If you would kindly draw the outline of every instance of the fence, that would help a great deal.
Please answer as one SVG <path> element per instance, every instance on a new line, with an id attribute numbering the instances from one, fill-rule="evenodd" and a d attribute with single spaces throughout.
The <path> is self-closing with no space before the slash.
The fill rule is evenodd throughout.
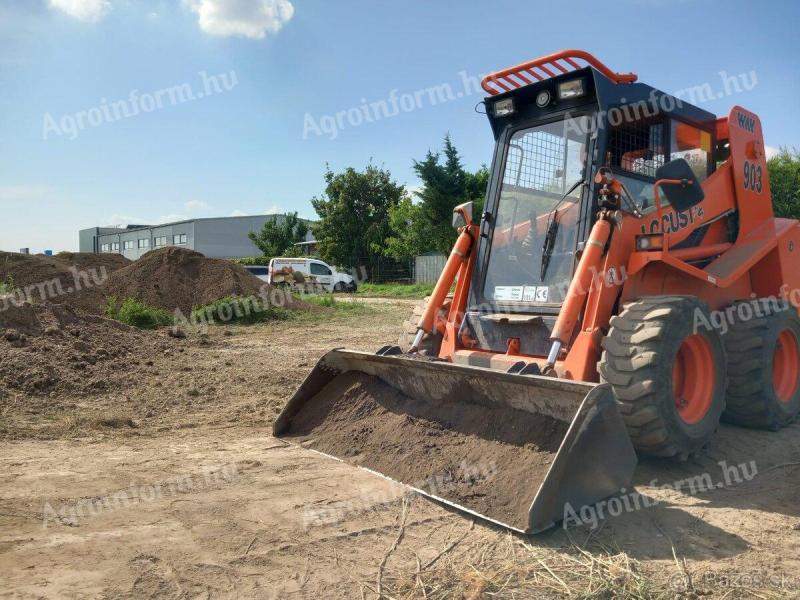
<path id="1" fill-rule="evenodd" d="M 399 282 L 410 283 L 414 280 L 414 264 L 411 260 L 401 261 L 379 256 L 355 257 L 350 259 L 347 264 L 342 266 L 358 280 L 374 283 Z"/>
<path id="2" fill-rule="evenodd" d="M 413 281 L 417 284 L 425 284 L 436 283 L 441 273 L 444 268 L 447 257 L 441 254 L 427 254 L 415 257 L 414 262 L 414 276 Z"/>
<path id="3" fill-rule="evenodd" d="M 413 259 L 400 261 L 381 256 L 361 257 L 353 257 L 345 264 L 338 267 L 351 274 L 358 281 L 373 283 L 402 283 L 431 284 L 436 283 L 445 265 L 447 257 L 441 254 L 427 254 L 418 256 Z"/>

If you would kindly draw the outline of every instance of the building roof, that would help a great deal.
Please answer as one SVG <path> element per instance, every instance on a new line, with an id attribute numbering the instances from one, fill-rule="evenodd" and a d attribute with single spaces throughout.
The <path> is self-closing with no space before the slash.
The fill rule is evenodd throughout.
<path id="1" fill-rule="evenodd" d="M 222 217 L 201 217 L 163 223 L 144 225 L 129 225 L 123 229 L 115 228 L 119 233 L 164 227 L 200 221 L 229 220 L 253 218 L 286 217 L 284 213 L 273 213 L 275 214 L 253 215 L 230 216 Z M 310 220 L 301 218 L 300 220 L 306 223 L 314 223 Z"/>

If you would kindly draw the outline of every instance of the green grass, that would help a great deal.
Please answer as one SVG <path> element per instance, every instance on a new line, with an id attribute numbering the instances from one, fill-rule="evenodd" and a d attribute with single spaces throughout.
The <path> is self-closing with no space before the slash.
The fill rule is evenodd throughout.
<path id="1" fill-rule="evenodd" d="M 415 284 L 393 283 L 377 284 L 365 283 L 358 286 L 357 295 L 376 297 L 401 298 L 424 298 L 432 293 L 434 286 L 433 284 Z"/>
<path id="2" fill-rule="evenodd" d="M 193 309 L 187 321 L 186 325 L 223 325 L 235 323 L 244 325 L 277 321 L 318 321 L 333 317 L 371 314 L 375 312 L 375 308 L 360 301 L 348 301 L 338 300 L 331 294 L 302 294 L 294 297 L 300 302 L 328 309 L 324 311 L 306 310 L 290 310 L 286 308 L 267 305 L 257 297 L 227 297 Z"/>
<path id="3" fill-rule="evenodd" d="M 322 307 L 335 310 L 337 313 L 354 315 L 361 314 L 370 314 L 375 311 L 374 307 L 370 306 L 364 302 L 359 301 L 341 300 L 337 300 L 333 294 L 324 294 L 316 295 L 311 294 L 297 297 L 300 301 Z"/>
<path id="4" fill-rule="evenodd" d="M 191 323 L 204 324 L 216 324 L 237 323 L 248 324 L 278 320 L 289 320 L 292 316 L 292 312 L 282 307 L 270 306 L 265 306 L 263 301 L 253 295 L 246 297 L 225 297 L 206 305 L 194 308 L 190 317 Z"/>
<path id="5" fill-rule="evenodd" d="M 192 312 L 189 320 L 193 324 L 223 325 L 231 323 L 244 324 L 262 323 L 276 320 L 287 321 L 317 321 L 334 316 L 373 314 L 375 309 L 363 302 L 338 300 L 331 294 L 305 294 L 294 296 L 298 301 L 327 309 L 327 311 L 289 310 L 283 307 L 267 306 L 256 297 L 230 297 L 221 299 L 207 305 L 195 308 Z"/>
<path id="6" fill-rule="evenodd" d="M 146 304 L 134 298 L 126 298 L 120 302 L 116 297 L 113 296 L 108 298 L 105 307 L 104 312 L 107 317 L 141 329 L 154 329 L 161 326 L 171 325 L 174 319 L 170 313 L 164 310 L 146 305 Z"/>
<path id="7" fill-rule="evenodd" d="M 166 311 L 149 306 L 134 298 L 127 298 L 120 302 L 116 297 L 111 297 L 107 300 L 104 313 L 108 317 L 142 329 L 152 329 L 162 326 L 176 325 L 197 326 L 236 324 L 253 324 L 273 321 L 306 320 L 317 321 L 336 316 L 355 316 L 375 313 L 376 309 L 362 301 L 348 301 L 338 300 L 331 294 L 303 295 L 296 298 L 301 302 L 329 309 L 325 311 L 303 310 L 291 310 L 281 307 L 267 305 L 256 296 L 240 297 L 226 297 L 193 309 L 188 318 L 183 318 L 182 322 L 176 321 L 172 315 Z"/>

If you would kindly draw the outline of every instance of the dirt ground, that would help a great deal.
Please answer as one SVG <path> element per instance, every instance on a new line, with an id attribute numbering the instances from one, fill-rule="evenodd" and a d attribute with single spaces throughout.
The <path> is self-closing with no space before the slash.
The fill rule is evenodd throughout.
<path id="1" fill-rule="evenodd" d="M 646 461 L 635 475 L 638 495 L 619 516 L 582 515 L 586 524 L 533 537 L 516 536 L 448 510 L 378 476 L 271 437 L 270 426 L 279 409 L 321 355 L 337 346 L 370 351 L 396 340 L 413 301 L 374 303 L 371 312 L 248 326 L 214 327 L 208 335 L 175 339 L 158 332 L 157 350 L 120 367 L 112 387 L 74 395 L 56 391 L 43 397 L 0 389 L 0 598 L 563 598 L 798 598 L 800 590 L 800 425 L 773 434 L 724 426 L 706 456 L 689 465 Z"/>

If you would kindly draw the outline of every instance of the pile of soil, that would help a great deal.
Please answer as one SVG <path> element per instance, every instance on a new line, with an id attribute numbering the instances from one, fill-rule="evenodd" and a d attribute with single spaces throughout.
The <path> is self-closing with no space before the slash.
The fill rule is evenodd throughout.
<path id="1" fill-rule="evenodd" d="M 104 299 L 101 287 L 112 273 L 130 264 L 129 260 L 118 254 L 60 253 L 56 256 L 32 255 L 4 252 L 0 252 L 0 282 L 12 282 L 17 289 L 14 294 L 3 299 L 0 309 L 11 303 L 18 304 L 25 302 L 50 302 L 58 304 L 65 304 L 94 312 L 100 312 Z"/>
<path id="2" fill-rule="evenodd" d="M 69 306 L 50 303 L 24 303 L 19 306 L 13 304 L 0 311 L 0 400 L 10 392 L 18 391 L 33 395 L 45 395 L 59 392 L 76 393 L 89 393 L 105 390 L 113 385 L 113 377 L 130 367 L 130 354 L 143 355 L 161 353 L 167 346 L 166 339 L 150 335 L 118 322 L 77 310 Z"/>
<path id="3" fill-rule="evenodd" d="M 10 304 L 18 305 L 24 302 L 63 304 L 96 314 L 102 314 L 108 297 L 114 296 L 120 299 L 135 298 L 149 305 L 172 312 L 179 308 L 187 318 L 193 307 L 205 305 L 224 297 L 255 295 L 294 310 L 305 305 L 267 285 L 243 267 L 228 260 L 207 258 L 200 253 L 183 248 L 169 247 L 149 252 L 134 263 L 118 254 L 62 253 L 53 257 L 0 252 L 0 282 L 12 280 L 17 289 L 14 294 L 0 298 L 0 311 Z"/>
<path id="4" fill-rule="evenodd" d="M 103 286 L 104 294 L 122 299 L 130 297 L 136 298 L 149 305 L 173 312 L 177 307 L 186 315 L 195 307 L 208 304 L 223 297 L 257 295 L 271 291 L 264 282 L 241 266 L 228 260 L 207 258 L 203 254 L 187 249 L 169 247 L 149 252 L 128 266 L 113 273 Z M 292 308 L 295 302 L 281 294 L 286 307 Z"/>
<path id="5" fill-rule="evenodd" d="M 307 403 L 293 419 L 287 436 L 306 446 L 380 473 L 520 529 L 527 528 L 529 507 L 567 432 L 568 424 L 544 416 L 511 409 L 493 409 L 464 402 L 434 405 L 409 398 L 375 377 L 351 371 L 336 378 Z"/>
<path id="6" fill-rule="evenodd" d="M 70 252 L 63 251 L 58 253 L 55 257 L 58 260 L 71 266 L 75 266 L 79 269 L 99 269 L 104 268 L 110 273 L 129 265 L 131 261 L 122 255 L 113 253 L 92 253 Z"/>
<path id="7" fill-rule="evenodd" d="M 74 277 L 71 268 L 79 270 L 95 270 L 100 277 L 102 271 L 109 273 L 129 265 L 131 261 L 121 255 L 115 254 L 103 254 L 62 252 L 55 256 L 35 255 L 29 255 L 0 251 L 0 281 L 7 281 L 10 277 L 16 286 L 22 288 L 54 279 L 60 279 L 65 290 L 74 286 Z"/>

